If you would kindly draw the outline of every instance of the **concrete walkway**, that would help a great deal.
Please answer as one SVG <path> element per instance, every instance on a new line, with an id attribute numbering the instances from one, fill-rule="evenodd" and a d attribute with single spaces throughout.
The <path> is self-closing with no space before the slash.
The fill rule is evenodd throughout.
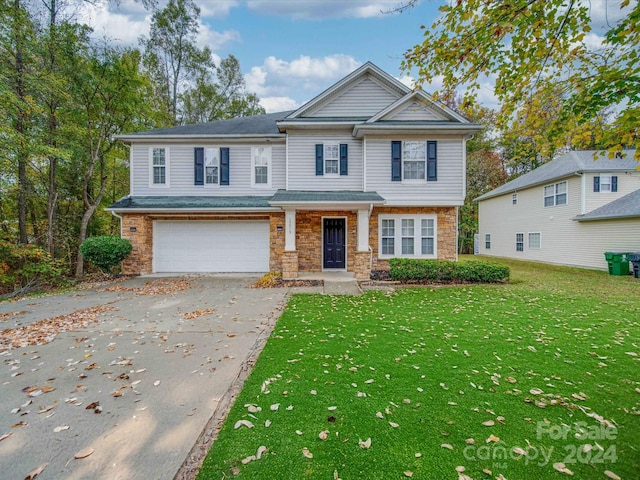
<path id="1" fill-rule="evenodd" d="M 299 274 L 299 280 L 322 280 L 324 284 L 323 287 L 302 287 L 313 289 L 318 293 L 334 295 L 361 295 L 362 291 L 357 280 L 354 278 L 353 273 L 347 272 L 327 272 L 309 273 L 303 272 Z M 299 291 L 294 286 L 292 292 Z"/>

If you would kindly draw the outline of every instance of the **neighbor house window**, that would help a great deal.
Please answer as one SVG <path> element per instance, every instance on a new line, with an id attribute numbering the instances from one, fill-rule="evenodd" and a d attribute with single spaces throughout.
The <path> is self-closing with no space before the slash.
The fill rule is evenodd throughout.
<path id="1" fill-rule="evenodd" d="M 524 233 L 516 233 L 516 251 L 519 252 L 523 252 L 524 250 Z"/>
<path id="2" fill-rule="evenodd" d="M 486 233 L 485 236 L 485 249 L 490 250 L 491 248 L 491 235 L 490 233 Z"/>
<path id="3" fill-rule="evenodd" d="M 541 233 L 539 232 L 536 232 L 532 233 L 528 233 L 528 245 L 529 249 L 540 249 L 541 247 Z"/>
<path id="4" fill-rule="evenodd" d="M 252 151 L 253 175 L 253 185 L 258 186 L 267 187 L 271 186 L 271 147 L 254 147 L 250 150 Z"/>
<path id="5" fill-rule="evenodd" d="M 594 177 L 594 192 L 617 192 L 618 188 L 618 177 L 610 175 L 602 175 Z"/>
<path id="6" fill-rule="evenodd" d="M 513 205 L 517 205 L 518 201 L 518 195 L 519 194 L 516 193 L 512 194 L 512 203 Z"/>
<path id="7" fill-rule="evenodd" d="M 206 148 L 204 151 L 204 156 L 205 184 L 210 185 L 219 185 L 219 148 Z"/>
<path id="8" fill-rule="evenodd" d="M 339 174 L 339 144 L 324 144 L 324 174 Z"/>
<path id="9" fill-rule="evenodd" d="M 387 215 L 379 217 L 379 256 L 383 258 L 397 257 L 430 258 L 437 257 L 436 247 L 437 243 L 437 221 L 435 215 Z M 398 245 L 398 249 L 394 248 Z"/>
<path id="10" fill-rule="evenodd" d="M 168 170 L 169 162 L 168 148 L 162 147 L 154 147 L 150 149 L 150 186 L 161 187 L 169 186 L 169 174 Z"/>
<path id="11" fill-rule="evenodd" d="M 544 189 L 544 206 L 547 207 L 567 204 L 567 182 L 565 181 L 554 184 L 545 186 Z"/>
<path id="12" fill-rule="evenodd" d="M 381 253 L 384 255 L 388 255 L 392 256 L 395 252 L 395 219 L 381 219 Z"/>

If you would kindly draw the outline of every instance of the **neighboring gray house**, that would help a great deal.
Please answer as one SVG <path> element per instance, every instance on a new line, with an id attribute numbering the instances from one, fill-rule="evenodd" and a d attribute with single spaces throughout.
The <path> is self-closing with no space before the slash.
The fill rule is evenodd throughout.
<path id="1" fill-rule="evenodd" d="M 122 236 L 131 240 L 135 249 L 124 265 L 125 273 L 138 274 L 157 272 L 282 272 L 285 278 L 294 278 L 300 273 L 326 270 L 351 272 L 358 278 L 368 278 L 371 270 L 388 268 L 387 260 L 394 257 L 457 259 L 457 213 L 465 198 L 466 139 L 481 128 L 420 91 L 414 91 L 371 63 L 367 63 L 295 111 L 120 135 L 120 139 L 130 144 L 130 195 L 113 204 L 108 210 L 122 217 Z"/>
<path id="2" fill-rule="evenodd" d="M 479 197 L 479 226 L 480 254 L 607 270 L 607 263 L 603 254 L 607 251 L 640 251 L 640 165 L 634 158 L 635 150 L 626 150 L 622 156 L 611 159 L 604 153 L 592 151 L 572 151 Z"/>

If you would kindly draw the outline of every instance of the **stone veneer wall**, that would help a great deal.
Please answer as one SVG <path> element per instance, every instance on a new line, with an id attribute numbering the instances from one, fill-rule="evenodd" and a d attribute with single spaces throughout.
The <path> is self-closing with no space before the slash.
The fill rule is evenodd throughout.
<path id="1" fill-rule="evenodd" d="M 283 257 L 286 233 L 285 216 L 284 212 L 280 213 L 272 213 L 270 217 L 270 272 L 283 272 Z M 279 226 L 281 230 L 277 230 Z"/>
<path id="2" fill-rule="evenodd" d="M 378 241 L 379 235 L 378 216 L 386 214 L 411 215 L 414 214 L 437 214 L 437 245 L 438 259 L 443 260 L 456 260 L 457 242 L 457 224 L 456 207 L 377 207 L 373 209 L 370 219 L 370 235 L 369 242 L 373 252 L 372 270 L 388 270 L 388 260 L 378 258 Z"/>
<path id="3" fill-rule="evenodd" d="M 355 255 L 357 248 L 357 212 L 331 211 L 302 211 L 298 210 L 296 213 L 296 247 L 298 254 L 299 272 L 317 272 L 322 271 L 322 217 L 346 217 L 347 237 L 347 271 L 354 271 L 355 261 Z"/>

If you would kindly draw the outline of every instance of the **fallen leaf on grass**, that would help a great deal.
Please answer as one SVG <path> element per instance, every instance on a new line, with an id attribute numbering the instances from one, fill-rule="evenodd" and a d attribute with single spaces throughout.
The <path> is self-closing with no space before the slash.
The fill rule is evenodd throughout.
<path id="1" fill-rule="evenodd" d="M 613 480 L 621 480 L 621 477 L 611 471 L 607 470 L 604 473 L 605 476 Z"/>
<path id="2" fill-rule="evenodd" d="M 45 463 L 30 471 L 25 478 L 25 480 L 31 480 L 35 478 L 38 475 L 43 472 L 43 471 L 48 465 L 48 463 Z"/>
<path id="3" fill-rule="evenodd" d="M 482 425 L 489 427 L 496 425 L 494 424 L 496 423 L 492 420 L 487 420 L 489 421 L 482 422 Z"/>
<path id="4" fill-rule="evenodd" d="M 75 460 L 76 459 L 82 459 L 87 457 L 91 455 L 95 451 L 92 447 L 88 447 L 81 450 L 74 455 Z"/>
<path id="5" fill-rule="evenodd" d="M 492 475 L 492 471 L 488 469 L 485 468 L 481 471 L 487 475 Z"/>
<path id="6" fill-rule="evenodd" d="M 389 425 L 394 428 L 398 428 L 399 426 L 400 425 L 394 422 L 389 422 Z"/>
<path id="7" fill-rule="evenodd" d="M 257 451 L 256 455 L 256 459 L 261 459 L 262 455 L 268 451 L 267 447 L 265 446 L 260 446 Z"/>
<path id="8" fill-rule="evenodd" d="M 303 456 L 309 459 L 311 459 L 313 458 L 313 454 L 307 449 L 309 448 L 304 447 L 302 450 Z"/>
<path id="9" fill-rule="evenodd" d="M 371 446 L 371 438 L 366 439 L 365 441 L 359 440 L 359 446 L 364 449 L 369 449 Z"/>
<path id="10" fill-rule="evenodd" d="M 498 442 L 500 439 L 500 438 L 492 434 L 486 439 L 486 443 L 494 442 Z"/>
<path id="11" fill-rule="evenodd" d="M 530 394 L 535 395 L 541 395 L 543 392 L 544 391 L 538 388 L 533 388 L 530 390 Z"/>
<path id="12" fill-rule="evenodd" d="M 445 444 L 441 444 L 441 447 L 444 448 L 451 450 L 455 449 L 454 448 L 452 445 L 444 443 Z"/>
<path id="13" fill-rule="evenodd" d="M 254 427 L 253 423 L 247 420 L 240 420 L 236 422 L 234 426 L 234 429 L 237 429 L 243 426 L 247 427 L 248 428 L 252 428 Z"/>
<path id="14" fill-rule="evenodd" d="M 469 438 L 465 440 L 465 442 L 467 445 L 471 445 L 475 444 L 475 440 L 473 438 Z"/>
<path id="15" fill-rule="evenodd" d="M 557 462 L 553 464 L 553 468 L 558 471 L 562 473 L 564 473 L 570 476 L 573 476 L 573 472 L 567 468 L 565 464 L 562 462 Z"/>
<path id="16" fill-rule="evenodd" d="M 514 446 L 513 451 L 515 454 L 523 456 L 526 455 L 526 451 L 520 447 L 515 447 Z"/>
<path id="17" fill-rule="evenodd" d="M 413 477 L 413 472 L 409 471 L 405 471 L 403 472 L 406 477 Z"/>
<path id="18" fill-rule="evenodd" d="M 318 436 L 319 436 L 320 439 L 324 441 L 328 438 L 329 432 L 328 430 L 323 430 L 325 431 L 321 431 Z"/>

